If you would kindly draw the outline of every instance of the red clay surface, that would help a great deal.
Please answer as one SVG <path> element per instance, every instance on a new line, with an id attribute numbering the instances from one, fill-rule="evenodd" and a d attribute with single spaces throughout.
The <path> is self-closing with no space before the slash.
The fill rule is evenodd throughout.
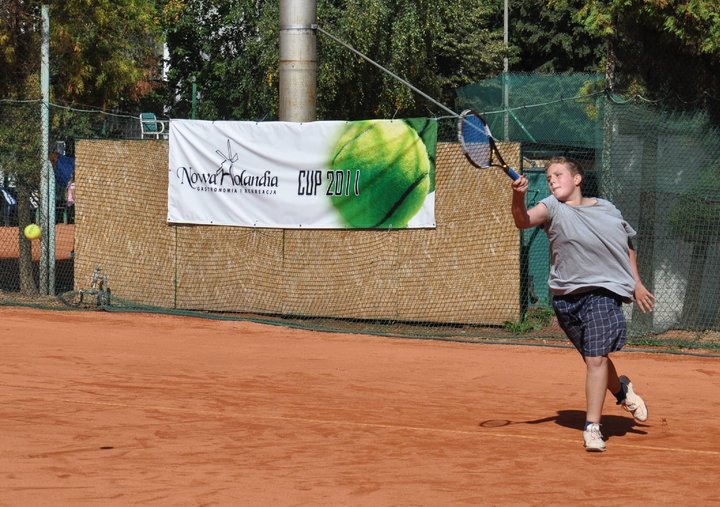
<path id="1" fill-rule="evenodd" d="M 69 259 L 74 248 L 75 224 L 56 224 L 55 239 L 56 259 Z M 0 227 L 0 258 L 16 258 L 19 256 L 18 227 Z M 38 260 L 40 253 L 40 241 L 32 241 L 32 250 L 33 260 Z"/>
<path id="2" fill-rule="evenodd" d="M 554 505 L 707 505 L 720 503 L 720 359 L 627 352 L 615 355 L 616 365 L 633 379 L 637 391 L 649 401 L 650 420 L 641 425 L 607 399 L 604 426 L 609 451 L 598 455 L 584 452 L 580 430 L 584 417 L 584 365 L 571 349 L 421 341 L 311 332 L 250 323 L 155 315 L 90 312 L 57 312 L 0 307 L 0 425 L 0 505 L 103 505 L 397 506 Z"/>

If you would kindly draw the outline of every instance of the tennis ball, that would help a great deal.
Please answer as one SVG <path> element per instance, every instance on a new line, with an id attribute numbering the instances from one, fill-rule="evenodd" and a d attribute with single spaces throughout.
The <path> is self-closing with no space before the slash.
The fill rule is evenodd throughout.
<path id="1" fill-rule="evenodd" d="M 431 164 L 426 147 L 415 130 L 404 121 L 398 120 L 389 121 L 368 120 L 348 123 L 333 148 L 330 167 L 337 176 L 346 175 L 353 181 L 350 185 L 335 187 L 331 184 L 328 190 L 332 203 L 349 226 L 363 228 L 405 227 L 409 221 L 421 208 L 430 188 Z"/>
<path id="2" fill-rule="evenodd" d="M 25 237 L 29 240 L 34 240 L 39 238 L 41 234 L 41 229 L 37 225 L 33 223 L 25 227 L 24 232 Z"/>

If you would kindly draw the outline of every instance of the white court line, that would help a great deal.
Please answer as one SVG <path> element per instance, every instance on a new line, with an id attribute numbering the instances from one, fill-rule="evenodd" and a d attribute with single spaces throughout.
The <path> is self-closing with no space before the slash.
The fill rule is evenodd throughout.
<path id="1" fill-rule="evenodd" d="M 537 436 L 490 432 L 475 430 L 447 429 L 417 426 L 332 420 L 301 417 L 281 416 L 247 415 L 235 413 L 229 414 L 220 412 L 161 406 L 135 405 L 119 403 L 86 401 L 63 399 L 61 401 L 68 403 L 88 405 L 162 411 L 202 415 L 208 415 L 216 417 L 226 417 L 230 416 L 238 418 L 290 421 L 328 425 L 342 425 L 356 427 L 401 430 L 443 434 L 477 436 L 483 436 L 513 440 L 518 439 L 541 441 L 545 442 L 549 441 L 577 445 L 577 440 L 554 438 L 549 438 L 545 436 Z M 720 457 L 720 451 L 689 449 L 673 447 L 661 447 L 613 442 L 612 448 L 625 448 L 652 451 L 669 452 Z"/>

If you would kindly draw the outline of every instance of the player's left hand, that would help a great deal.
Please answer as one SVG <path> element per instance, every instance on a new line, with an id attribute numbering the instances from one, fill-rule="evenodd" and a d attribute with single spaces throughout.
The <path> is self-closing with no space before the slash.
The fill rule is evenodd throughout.
<path id="1" fill-rule="evenodd" d="M 640 310 L 644 313 L 649 312 L 654 308 L 655 300 L 656 299 L 654 295 L 648 291 L 646 287 L 641 282 L 637 282 L 634 293 L 635 297 L 635 301 Z"/>

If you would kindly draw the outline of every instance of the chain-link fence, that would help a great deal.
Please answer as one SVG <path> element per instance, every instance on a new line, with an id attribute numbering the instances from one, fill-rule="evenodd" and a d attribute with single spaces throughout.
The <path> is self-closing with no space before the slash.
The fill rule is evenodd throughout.
<path id="1" fill-rule="evenodd" d="M 639 343 L 648 336 L 694 337 L 720 330 L 720 248 L 720 132 L 703 111 L 679 112 L 640 100 L 621 101 L 595 89 L 600 78 L 590 75 L 568 76 L 508 76 L 458 90 L 458 110 L 469 106 L 485 114 L 496 137 L 521 148 L 520 169 L 530 178 L 529 206 L 548 195 L 542 164 L 553 155 L 574 156 L 586 169 L 589 193 L 607 198 L 615 203 L 639 234 L 636 240 L 641 277 L 658 298 L 655 312 L 643 315 L 626 305 L 631 336 Z M 40 102 L 23 103 L 0 101 L 0 171 L 2 187 L 0 257 L 0 289 L 5 303 L 38 302 L 43 296 L 37 243 L 23 239 L 22 228 L 29 223 L 43 221 L 35 204 L 43 158 L 38 145 Z M 87 286 L 91 281 L 77 277 L 75 262 L 76 244 L 74 178 L 75 143 L 79 139 L 142 139 L 139 117 L 77 110 L 51 106 L 51 155 L 56 181 L 54 220 L 56 225 L 54 285 L 44 301 Z M 514 333 L 529 331 L 532 336 L 561 336 L 558 329 L 549 324 L 547 276 L 549 261 L 547 238 L 541 230 L 518 231 L 516 243 L 502 243 L 513 256 L 502 261 L 518 267 L 518 282 L 507 286 L 516 293 L 505 329 Z M 444 322 L 441 297 L 429 295 L 414 302 L 413 316 L 426 307 L 429 318 L 398 321 L 391 319 L 326 319 L 321 309 L 299 315 L 263 315 L 306 327 L 349 329 L 416 336 L 501 336 L 502 326 Z M 505 192 L 496 192 L 492 216 L 477 217 L 483 225 L 482 234 L 470 234 L 463 226 L 468 217 L 450 215 L 455 222 L 439 223 L 434 241 L 446 234 L 466 234 L 459 251 L 485 246 L 495 252 L 492 235 L 507 235 L 509 203 Z M 344 260 L 367 271 L 357 278 L 387 276 L 386 287 L 393 287 L 393 275 L 418 260 L 395 258 L 393 268 L 350 258 Z M 440 186 L 436 198 L 438 209 L 447 203 L 469 210 L 478 204 L 459 197 L 472 175 L 462 172 L 452 188 Z M 476 307 L 497 303 L 483 298 L 476 281 L 458 284 L 451 290 Z M 438 258 L 435 265 L 446 272 L 477 269 L 469 257 L 463 263 Z M 455 118 L 439 119 L 439 141 L 455 142 Z M 143 217 L 142 207 L 128 206 L 123 211 L 128 224 L 138 223 Z M 449 158 L 438 171 L 466 171 L 459 159 Z M 373 237 L 381 245 L 399 245 L 390 235 L 399 233 L 383 232 Z M 137 281 L 133 290 L 153 291 L 157 280 Z M 128 268 L 138 265 L 138 273 L 144 273 L 142 257 L 128 259 Z M 257 247 L 257 234 L 269 239 L 258 230 L 243 244 Z M 500 282 L 493 274 L 481 282 L 495 288 Z M 250 249 L 245 253 L 250 256 L 278 254 Z M 120 304 L 122 293 L 102 301 Z M 117 150 L 118 168 L 124 164 L 122 152 Z M 186 310 L 169 303 L 164 310 Z M 497 222 L 494 232 L 485 222 Z M 321 279 L 312 286 L 322 291 Z M 105 230 L 87 234 L 112 234 Z M 212 312 L 212 302 L 202 310 Z M 257 297 L 267 297 L 270 288 Z M 93 238 L 81 238 L 84 245 Z M 124 190 L 116 187 L 119 198 Z"/>
<path id="2" fill-rule="evenodd" d="M 15 299 L 31 300 L 71 289 L 73 285 L 74 201 L 75 140 L 85 138 L 124 139 L 142 137 L 139 118 L 129 114 L 77 109 L 55 104 L 49 106 L 49 153 L 43 153 L 42 132 L 43 103 L 39 100 L 0 100 L 0 263 L 0 290 L 4 295 L 13 294 Z M 46 232 L 36 241 L 27 241 L 22 232 L 28 224 L 41 224 Z M 51 235 L 47 234 L 47 224 L 54 224 Z M 52 175 L 54 185 L 46 185 Z"/>
<path id="3" fill-rule="evenodd" d="M 590 74 L 576 74 L 567 76 L 523 74 L 506 76 L 460 89 L 458 95 L 461 106 L 487 111 L 495 136 L 521 142 L 525 172 L 532 181 L 527 203 L 531 205 L 549 194 L 541 171 L 544 161 L 554 155 L 572 156 L 586 168 L 586 193 L 604 197 L 614 202 L 638 233 L 636 240 L 639 270 L 644 282 L 657 296 L 657 306 L 651 314 L 644 315 L 634 310 L 631 318 L 633 334 L 658 333 L 671 329 L 720 330 L 720 278 L 718 274 L 720 226 L 720 131 L 703 110 L 680 111 L 667 104 L 652 104 L 639 97 L 626 101 L 596 89 L 601 77 Z M 526 292 L 523 297 L 527 306 L 546 305 L 549 298 L 545 282 L 549 260 L 547 238 L 537 230 L 523 231 Z"/>

